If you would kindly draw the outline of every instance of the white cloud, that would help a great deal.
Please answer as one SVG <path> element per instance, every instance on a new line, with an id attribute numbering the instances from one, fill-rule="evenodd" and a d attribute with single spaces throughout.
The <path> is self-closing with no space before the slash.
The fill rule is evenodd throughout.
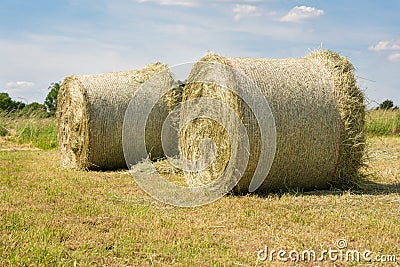
<path id="1" fill-rule="evenodd" d="M 284 16 L 280 19 L 280 21 L 287 22 L 296 22 L 294 23 L 302 22 L 306 20 L 316 18 L 321 16 L 324 14 L 324 10 L 314 8 L 314 7 L 301 6 L 297 6 L 292 9 Z"/>
<path id="2" fill-rule="evenodd" d="M 387 56 L 387 60 L 391 62 L 400 62 L 400 52 L 397 51 L 400 51 L 400 38 L 390 41 L 380 41 L 375 45 L 370 46 L 368 49 L 371 51 L 379 52 L 383 52 Z M 392 51 L 393 52 L 388 52 L 388 51 Z"/>
<path id="3" fill-rule="evenodd" d="M 26 88 L 35 86 L 36 85 L 32 82 L 24 81 L 18 81 L 14 82 L 10 82 L 6 83 L 6 87 L 11 88 Z"/>
<path id="4" fill-rule="evenodd" d="M 250 5 L 236 4 L 233 9 L 234 17 L 234 19 L 238 21 L 239 20 L 245 17 L 258 16 L 262 15 L 258 12 L 258 8 L 256 6 L 252 5 Z"/>
<path id="5" fill-rule="evenodd" d="M 392 62 L 400 62 L 400 53 L 392 53 L 394 54 L 391 54 L 388 56 L 388 60 Z"/>
<path id="6" fill-rule="evenodd" d="M 40 99 L 44 98 L 41 96 L 36 98 L 37 94 L 37 93 L 35 89 L 36 84 L 32 82 L 26 81 L 12 81 L 14 82 L 9 82 L 5 83 L 5 88 L 1 89 L 4 91 L 8 93 L 13 99 L 22 100 L 27 103 L 30 102 L 27 98 L 29 98 L 29 100 L 34 100 L 38 102 L 42 102 L 38 99 Z M 26 93 L 30 91 L 30 96 L 28 97 Z"/>
<path id="7" fill-rule="evenodd" d="M 381 41 L 376 44 L 377 45 L 371 46 L 370 45 L 369 50 L 374 51 L 388 51 L 393 50 L 391 51 L 400 50 L 400 40 L 396 40 L 398 41 Z"/>

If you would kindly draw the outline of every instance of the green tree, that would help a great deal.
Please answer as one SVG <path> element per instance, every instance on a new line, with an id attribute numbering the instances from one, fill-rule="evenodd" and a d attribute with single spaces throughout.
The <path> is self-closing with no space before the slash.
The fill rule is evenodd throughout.
<path id="1" fill-rule="evenodd" d="M 379 105 L 379 109 L 383 110 L 387 110 L 392 109 L 394 108 L 394 104 L 392 100 L 390 100 L 388 99 L 384 101 Z"/>
<path id="2" fill-rule="evenodd" d="M 25 106 L 25 104 L 23 102 L 17 101 L 12 100 L 8 93 L 0 93 L 0 110 L 8 111 L 9 112 L 11 111 L 23 109 Z"/>
<path id="3" fill-rule="evenodd" d="M 57 107 L 57 98 L 60 87 L 60 82 L 56 83 L 52 83 L 49 87 L 49 92 L 47 96 L 46 97 L 44 104 L 46 107 L 49 114 L 53 116 L 55 114 Z"/>
<path id="4" fill-rule="evenodd" d="M 12 106 L 13 105 L 11 97 L 7 94 L 9 93 L 0 93 L 0 109 L 5 110 L 9 110 Z"/>

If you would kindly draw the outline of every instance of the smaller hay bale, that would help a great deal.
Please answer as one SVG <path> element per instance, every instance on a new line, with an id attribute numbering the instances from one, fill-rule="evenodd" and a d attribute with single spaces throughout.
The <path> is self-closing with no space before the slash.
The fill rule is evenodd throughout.
<path id="1" fill-rule="evenodd" d="M 167 64 L 155 63 L 147 65 L 144 69 L 121 72 L 116 72 L 92 75 L 74 75 L 66 77 L 62 83 L 58 97 L 58 108 L 57 112 L 59 149 L 61 154 L 62 164 L 65 168 L 82 169 L 105 170 L 110 169 L 127 168 L 123 152 L 122 141 L 122 129 L 126 108 L 140 86 L 155 75 L 161 72 L 165 73 L 162 81 L 169 89 L 174 85 L 173 78 L 169 73 Z M 160 130 L 165 117 L 180 101 L 181 90 L 178 86 L 162 97 L 157 104 L 150 115 L 146 127 L 146 149 L 151 152 L 151 157 L 155 159 L 163 156 Z"/>

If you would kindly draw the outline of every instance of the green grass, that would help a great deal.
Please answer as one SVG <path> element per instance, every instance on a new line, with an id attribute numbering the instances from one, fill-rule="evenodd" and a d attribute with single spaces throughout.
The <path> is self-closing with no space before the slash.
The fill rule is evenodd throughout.
<path id="1" fill-rule="evenodd" d="M 17 128 L 15 137 L 18 142 L 23 144 L 26 143 L 31 143 L 35 146 L 41 149 L 51 149 L 57 147 L 57 130 L 55 122 L 52 120 L 43 120 L 39 121 L 32 120 L 34 121 L 28 121 L 24 123 Z"/>
<path id="2" fill-rule="evenodd" d="M 9 135 L 9 139 L 17 143 L 22 144 L 28 144 L 36 147 L 42 149 L 53 149 L 57 147 L 57 133 L 56 122 L 55 118 L 44 118 L 33 116 L 29 117 L 21 116 L 17 116 L 13 114 L 0 114 L 0 136 L 4 136 Z"/>
<path id="3" fill-rule="evenodd" d="M 395 135 L 400 136 L 400 110 L 372 110 L 367 113 L 367 117 L 366 130 L 368 134 L 380 136 L 384 136 Z"/>
<path id="4" fill-rule="evenodd" d="M 365 170 L 369 175 L 369 179 L 359 191 L 320 191 L 277 194 L 237 196 L 227 196 L 211 204 L 196 208 L 178 208 L 162 204 L 154 200 L 141 190 L 127 171 L 109 172 L 94 172 L 74 171 L 61 168 L 58 151 L 53 150 L 23 151 L 0 151 L 0 266 L 294 266 L 294 263 L 267 262 L 257 261 L 257 252 L 267 245 L 270 249 L 301 250 L 309 249 L 318 251 L 336 247 L 336 241 L 342 238 L 347 239 L 349 249 L 370 250 L 377 254 L 399 254 L 400 232 L 400 138 L 390 137 L 373 137 L 368 139 L 370 169 Z M 329 262 L 310 264 L 301 262 L 295 266 L 334 266 Z M 365 262 L 350 264 L 336 262 L 338 266 L 365 266 Z M 397 266 L 388 264 L 380 266 Z"/>

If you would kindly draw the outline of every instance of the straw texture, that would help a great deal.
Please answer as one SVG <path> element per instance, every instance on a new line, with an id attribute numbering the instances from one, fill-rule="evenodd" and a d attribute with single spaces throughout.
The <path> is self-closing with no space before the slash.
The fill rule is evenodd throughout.
<path id="1" fill-rule="evenodd" d="M 147 65 L 144 69 L 122 72 L 117 72 L 92 75 L 74 75 L 64 78 L 58 97 L 58 111 L 57 109 L 59 146 L 63 167 L 78 169 L 99 169 L 104 170 L 109 169 L 126 168 L 122 145 L 122 126 L 126 109 L 130 101 L 139 87 L 152 76 L 167 69 L 167 65 L 159 63 Z M 149 117 L 149 122 L 146 128 L 146 142 L 147 148 L 151 153 L 153 158 L 162 157 L 162 150 L 159 130 L 163 124 L 163 119 L 178 102 L 179 97 L 173 95 L 181 93 L 173 90 L 170 94 L 165 96 L 154 108 Z M 166 81 L 172 81 L 172 76 Z"/>
<path id="2" fill-rule="evenodd" d="M 246 127 L 250 142 L 249 161 L 245 173 L 233 191 L 246 193 L 260 154 L 261 137 L 257 122 L 249 107 L 237 95 L 243 88 L 237 88 L 237 76 L 229 72 L 229 68 L 245 75 L 258 87 L 266 98 L 274 115 L 277 134 L 277 148 L 275 158 L 270 171 L 259 191 L 264 192 L 292 188 L 315 189 L 328 188 L 332 186 L 342 186 L 346 187 L 354 185 L 359 176 L 358 171 L 363 162 L 365 138 L 364 130 L 365 114 L 364 96 L 357 86 L 354 74 L 354 68 L 348 59 L 330 51 L 316 51 L 304 58 L 282 59 L 254 58 L 227 58 L 216 55 L 207 55 L 199 61 L 227 65 L 227 73 L 214 73 L 213 68 L 204 68 L 202 64 L 195 65 L 188 79 L 183 96 L 183 101 L 204 97 L 215 98 L 236 111 Z M 211 138 L 217 146 L 216 160 L 204 171 L 185 173 L 188 185 L 197 186 L 205 184 L 216 179 L 224 172 L 230 157 L 230 151 L 236 147 L 237 139 L 230 139 L 223 127 L 214 121 L 200 118 L 181 128 L 179 144 L 182 155 L 190 160 L 197 160 L 203 153 L 199 145 L 204 138 Z M 229 91 L 216 84 L 196 82 L 217 75 L 225 75 Z M 181 116 L 188 116 L 191 110 L 182 110 Z"/>

